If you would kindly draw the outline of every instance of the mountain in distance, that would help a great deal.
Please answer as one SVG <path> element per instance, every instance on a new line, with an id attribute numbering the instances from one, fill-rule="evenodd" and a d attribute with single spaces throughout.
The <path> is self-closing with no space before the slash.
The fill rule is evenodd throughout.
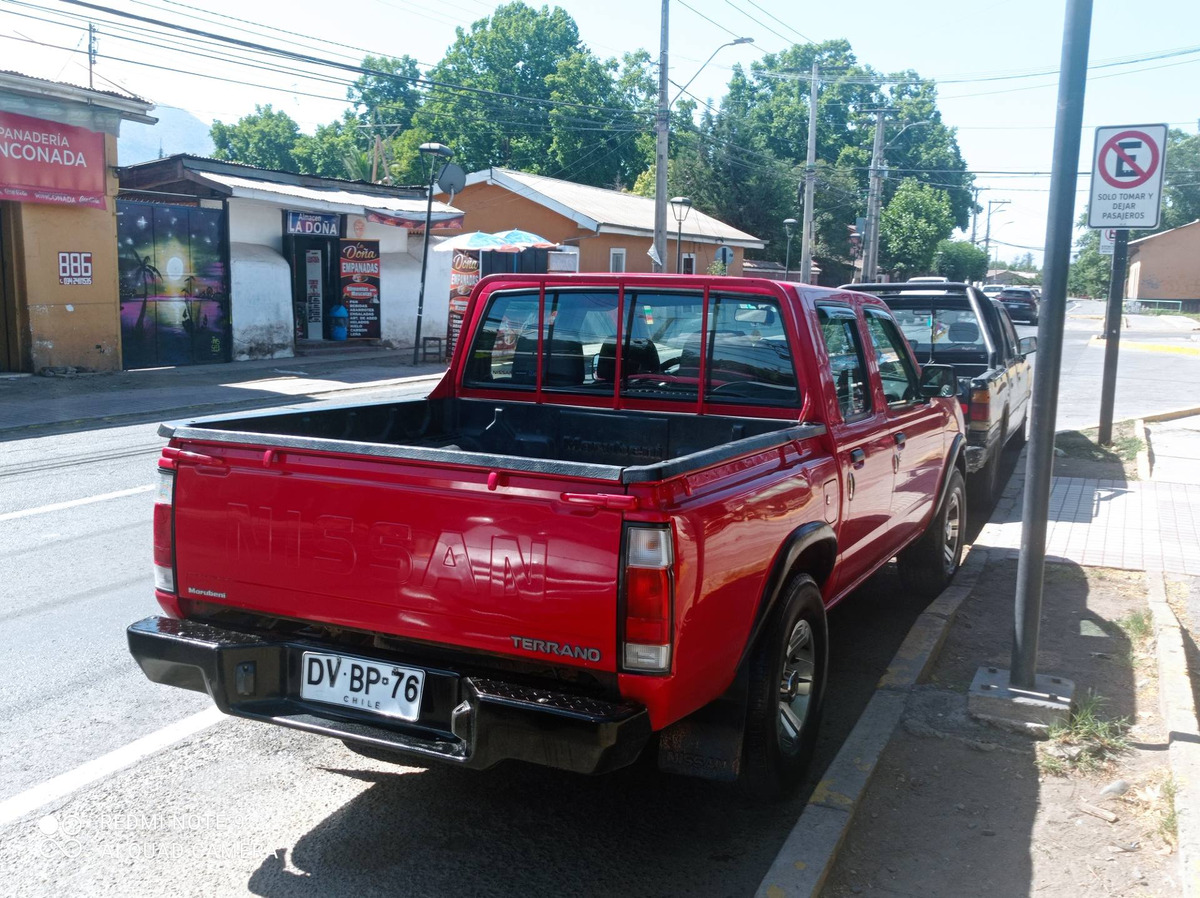
<path id="1" fill-rule="evenodd" d="M 122 123 L 118 144 L 118 165 L 130 165 L 180 153 L 211 157 L 214 147 L 209 135 L 210 125 L 184 109 L 168 106 L 158 106 L 149 113 L 160 120 L 154 126 L 127 121 Z"/>

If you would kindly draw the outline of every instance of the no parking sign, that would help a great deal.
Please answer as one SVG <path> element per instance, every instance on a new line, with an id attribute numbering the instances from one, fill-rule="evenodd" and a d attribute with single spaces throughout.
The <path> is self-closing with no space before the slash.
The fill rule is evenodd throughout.
<path id="1" fill-rule="evenodd" d="M 1088 226 L 1092 228 L 1148 229 L 1158 227 L 1161 207 L 1161 189 L 1165 164 L 1166 141 L 1168 128 L 1165 124 L 1103 127 L 1096 130 L 1090 193 Z"/>

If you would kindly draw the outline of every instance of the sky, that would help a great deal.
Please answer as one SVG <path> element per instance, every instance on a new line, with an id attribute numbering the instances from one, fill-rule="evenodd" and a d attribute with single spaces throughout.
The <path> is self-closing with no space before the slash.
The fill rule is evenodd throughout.
<path id="1" fill-rule="evenodd" d="M 863 0 L 831 3 L 812 0 L 670 0 L 670 78 L 680 85 L 697 75 L 689 92 L 719 102 L 735 64 L 744 65 L 796 42 L 847 38 L 860 62 L 883 72 L 912 69 L 939 82 L 939 106 L 946 124 L 956 128 L 959 145 L 979 187 L 981 206 L 993 201 L 991 228 L 994 256 L 1011 260 L 1030 250 L 1040 262 L 1046 227 L 1049 176 L 1001 174 L 1007 172 L 1050 172 L 1065 5 L 1064 0 Z M 110 14 L 55 0 L 0 0 L 0 69 L 87 85 L 86 24 L 90 18 L 98 27 L 97 88 L 122 88 L 159 104 L 181 107 L 206 120 L 234 121 L 263 102 L 285 110 L 307 131 L 338 117 L 346 106 L 344 84 L 235 66 L 204 58 L 195 51 L 129 33 Z M 497 4 L 488 0 L 361 0 L 342 4 L 307 0 L 110 0 L 102 6 L 240 37 L 354 62 L 366 50 L 435 64 L 454 39 L 455 30 L 489 14 Z M 1196 134 L 1200 112 L 1200 0 L 1095 0 L 1079 171 L 1090 171 L 1094 127 L 1159 122 Z M 657 58 L 661 7 L 652 0 L 562 0 L 558 3 L 577 20 L 582 40 L 602 58 L 644 48 Z M 754 44 L 726 47 L 696 75 L 713 50 L 735 37 L 753 37 Z M 1192 48 L 1198 51 L 1143 62 L 1130 59 Z M 1086 201 L 1087 176 L 1078 178 L 1077 215 Z M 252 82 L 254 86 L 223 83 L 205 75 Z M 332 43 L 313 45 L 313 35 Z"/>

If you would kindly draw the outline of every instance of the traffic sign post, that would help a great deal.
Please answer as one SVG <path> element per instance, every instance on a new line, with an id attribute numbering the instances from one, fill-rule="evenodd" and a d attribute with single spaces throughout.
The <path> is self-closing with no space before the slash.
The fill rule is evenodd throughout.
<path id="1" fill-rule="evenodd" d="M 1100 422 L 1098 440 L 1101 445 L 1111 445 L 1119 343 L 1122 318 L 1129 229 L 1153 229 L 1159 226 L 1168 128 L 1165 124 L 1102 127 L 1096 128 L 1088 211 L 1088 227 L 1101 230 L 1100 253 L 1113 255 L 1104 335 L 1106 343 L 1101 395 Z M 1106 253 L 1106 237 L 1112 241 Z"/>
<path id="2" fill-rule="evenodd" d="M 1088 211 L 1088 228 L 1152 229 L 1158 226 L 1161 206 L 1161 190 L 1165 165 L 1165 153 L 1168 127 L 1164 124 L 1102 127 L 1096 130 Z"/>

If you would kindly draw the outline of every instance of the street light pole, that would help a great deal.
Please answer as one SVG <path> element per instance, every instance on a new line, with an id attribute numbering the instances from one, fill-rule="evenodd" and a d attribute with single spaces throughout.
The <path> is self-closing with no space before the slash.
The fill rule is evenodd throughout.
<path id="1" fill-rule="evenodd" d="M 692 206 L 692 200 L 687 197 L 673 197 L 670 201 L 673 214 L 677 221 L 677 240 L 676 273 L 682 273 L 682 224 L 687 217 Z"/>
<path id="2" fill-rule="evenodd" d="M 453 151 L 444 145 L 430 142 L 420 145 L 418 153 L 431 157 L 431 171 L 427 194 L 427 207 L 423 239 L 421 271 L 412 363 L 415 367 L 418 363 L 421 340 L 424 295 L 425 291 L 432 213 L 433 191 L 436 180 L 438 158 L 447 160 L 453 157 Z"/>
<path id="3" fill-rule="evenodd" d="M 659 103 L 656 115 L 655 202 L 654 232 L 652 250 L 658 261 L 653 261 L 653 272 L 665 271 L 667 211 L 669 130 L 670 110 L 674 102 L 668 95 L 669 0 L 662 0 L 659 67 Z M 739 37 L 718 47 L 680 90 L 675 99 L 680 96 L 721 49 L 727 46 L 754 42 L 752 38 Z"/>
<path id="4" fill-rule="evenodd" d="M 985 228 L 985 253 L 988 257 L 988 267 L 991 268 L 990 243 L 990 222 L 994 206 L 998 208 L 1011 202 L 1007 200 L 988 200 L 988 209 Z"/>
<path id="5" fill-rule="evenodd" d="M 784 281 L 789 280 L 790 272 L 790 249 L 797 220 L 793 218 L 788 218 L 783 221 L 787 237 L 787 241 L 785 257 L 785 272 Z"/>

